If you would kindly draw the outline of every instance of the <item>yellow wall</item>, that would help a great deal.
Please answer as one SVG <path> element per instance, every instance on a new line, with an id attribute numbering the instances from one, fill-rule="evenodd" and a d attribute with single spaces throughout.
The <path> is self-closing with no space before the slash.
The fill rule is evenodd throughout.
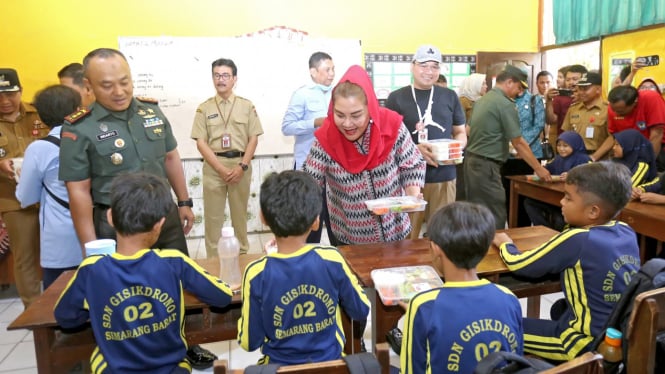
<path id="1" fill-rule="evenodd" d="M 640 69 L 635 76 L 633 80 L 633 85 L 638 86 L 644 78 L 652 78 L 658 83 L 665 83 L 665 56 L 662 51 L 665 51 L 665 26 L 658 28 L 605 37 L 602 41 L 602 55 L 604 87 L 605 92 L 609 91 L 608 85 L 611 79 L 607 79 L 610 72 L 607 70 L 611 63 L 611 57 L 616 54 L 628 56 L 632 58 L 641 56 L 660 55 L 660 64 L 657 66 L 653 66 Z"/>
<path id="2" fill-rule="evenodd" d="M 363 52 L 413 53 L 419 44 L 430 43 L 437 44 L 444 54 L 473 54 L 477 51 L 517 51 L 534 52 L 538 50 L 538 0 L 520 0 L 501 1 L 491 0 L 326 0 L 199 0 L 185 1 L 163 0 L 9 0 L 3 2 L 2 21 L 2 51 L 0 55 L 0 66 L 17 68 L 24 88 L 24 100 L 30 101 L 35 91 L 48 84 L 57 83 L 57 70 L 71 62 L 80 61 L 87 52 L 98 47 L 117 47 L 117 36 L 234 36 L 281 25 L 305 31 L 316 37 L 361 39 Z M 266 68 L 279 72 L 279 56 L 264 56 L 258 51 L 247 51 L 266 60 Z"/>

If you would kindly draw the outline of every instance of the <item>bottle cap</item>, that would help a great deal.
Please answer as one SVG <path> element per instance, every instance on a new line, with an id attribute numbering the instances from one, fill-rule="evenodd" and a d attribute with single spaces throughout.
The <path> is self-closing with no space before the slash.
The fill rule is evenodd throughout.
<path id="1" fill-rule="evenodd" d="M 613 346 L 621 346 L 622 333 L 618 330 L 613 328 L 608 328 L 606 332 L 605 341 L 609 344 Z"/>
<path id="2" fill-rule="evenodd" d="M 223 238 L 224 237 L 233 237 L 234 235 L 234 228 L 232 227 L 223 227 L 221 233 Z"/>

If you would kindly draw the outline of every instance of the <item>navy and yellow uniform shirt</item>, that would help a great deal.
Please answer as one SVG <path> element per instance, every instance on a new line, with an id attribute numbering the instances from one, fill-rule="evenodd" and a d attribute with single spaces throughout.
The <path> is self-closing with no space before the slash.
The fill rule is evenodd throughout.
<path id="1" fill-rule="evenodd" d="M 275 253 L 252 262 L 245 270 L 242 289 L 242 315 L 238 322 L 238 342 L 243 349 L 250 351 L 260 348 L 265 356 L 260 363 L 271 363 L 294 364 L 325 361 L 341 358 L 345 339 L 341 318 L 341 306 L 351 319 L 361 321 L 367 318 L 370 303 L 356 277 L 335 247 L 307 245 L 292 254 Z"/>
<path id="2" fill-rule="evenodd" d="M 521 355 L 523 350 L 522 312 L 519 301 L 511 291 L 504 287 L 483 279 L 474 281 L 458 282 L 446 282 L 443 287 L 422 292 L 411 299 L 404 321 L 404 334 L 400 357 L 401 372 L 405 374 L 434 373 L 471 373 L 482 358 L 495 351 L 506 351 Z"/>
<path id="3" fill-rule="evenodd" d="M 122 173 L 142 171 L 166 178 L 165 163 L 166 154 L 177 147 L 170 123 L 154 101 L 146 99 L 133 99 L 128 109 L 121 112 L 112 112 L 95 102 L 89 109 L 83 109 L 67 117 L 62 130 L 61 139 L 59 179 L 65 181 L 79 181 L 91 179 L 93 202 L 101 204 L 110 205 L 110 186 L 113 178 Z"/>
<path id="4" fill-rule="evenodd" d="M 187 347 L 184 334 L 184 303 L 183 290 L 190 292 L 207 305 L 223 307 L 231 302 L 232 292 L 227 284 L 206 271 L 194 261 L 177 250 L 155 250 L 143 249 L 130 256 L 115 253 L 109 256 L 95 255 L 85 259 L 61 295 L 54 309 L 55 318 L 59 325 L 65 328 L 74 328 L 90 321 L 97 346 L 90 359 L 93 373 L 109 372 L 116 373 L 173 373 L 176 368 L 192 370 L 185 360 Z"/>
<path id="5" fill-rule="evenodd" d="M 568 307 L 557 322 L 556 337 L 543 335 L 536 331 L 529 331 L 525 325 L 525 351 L 555 360 L 567 360 L 575 357 L 587 347 L 596 335 L 602 334 L 604 325 L 611 312 L 635 273 L 639 270 L 640 262 L 639 250 L 635 233 L 627 224 L 619 221 L 611 221 L 606 224 L 584 228 L 570 228 L 556 235 L 539 247 L 529 251 L 521 252 L 511 243 L 503 243 L 500 248 L 500 254 L 510 271 L 517 275 L 536 278 L 551 274 L 559 274 L 563 291 Z"/>

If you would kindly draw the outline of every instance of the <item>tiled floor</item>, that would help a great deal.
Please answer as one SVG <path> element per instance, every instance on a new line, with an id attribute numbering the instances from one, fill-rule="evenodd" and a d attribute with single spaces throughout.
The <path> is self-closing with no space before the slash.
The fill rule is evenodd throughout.
<path id="1" fill-rule="evenodd" d="M 22 303 L 17 297 L 14 287 L 4 291 L 0 291 L 0 373 L 25 374 L 37 374 L 36 361 L 32 333 L 26 330 L 12 331 L 7 331 L 6 327 L 23 311 Z M 242 368 L 256 363 L 260 356 L 259 351 L 247 352 L 240 348 L 235 341 L 227 341 L 202 345 L 218 355 L 220 359 L 228 360 L 230 368 L 237 369 Z M 250 238 L 250 253 L 260 253 L 264 243 L 273 238 L 271 234 L 252 234 Z M 546 295 L 541 298 L 541 318 L 549 318 L 549 310 L 552 303 L 562 297 L 562 293 Z M 201 238 L 188 241 L 190 255 L 195 258 L 205 258 L 205 247 Z M 371 321 L 369 321 L 365 333 L 366 346 L 370 349 L 371 329 Z M 399 367 L 399 357 L 391 352 L 391 364 Z M 526 299 L 521 299 L 522 309 L 526 312 Z M 204 371 L 193 370 L 193 373 L 211 373 L 212 369 Z M 321 242 L 327 243 L 327 237 L 324 229 L 324 237 Z"/>

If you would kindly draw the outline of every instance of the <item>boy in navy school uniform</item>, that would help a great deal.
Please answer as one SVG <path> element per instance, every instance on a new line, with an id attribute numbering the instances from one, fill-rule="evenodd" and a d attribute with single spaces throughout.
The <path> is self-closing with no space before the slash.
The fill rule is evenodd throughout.
<path id="1" fill-rule="evenodd" d="M 635 232 L 626 224 L 614 219 L 631 197 L 631 174 L 626 166 L 613 162 L 605 161 L 575 166 L 567 175 L 564 196 L 561 201 L 563 218 L 571 227 L 556 235 L 546 243 L 530 251 L 520 252 L 505 233 L 497 234 L 493 243 L 500 248 L 500 255 L 510 270 L 517 275 L 536 278 L 551 274 L 559 274 L 564 297 L 553 305 L 551 312 L 552 320 L 524 318 L 524 346 L 526 352 L 554 361 L 568 361 L 589 350 L 594 337 L 602 333 L 602 328 L 619 298 L 630 281 L 631 277 L 640 268 L 640 259 Z"/>
<path id="2" fill-rule="evenodd" d="M 456 202 L 445 206 L 435 213 L 428 226 L 432 264 L 444 275 L 445 281 L 443 287 L 423 292 L 417 295 L 410 301 L 404 321 L 404 330 L 400 357 L 402 374 L 423 373 L 471 373 L 482 358 L 494 351 L 508 351 L 522 355 L 523 350 L 522 335 L 522 312 L 518 299 L 505 287 L 478 278 L 476 267 L 486 254 L 491 244 L 495 231 L 494 217 L 486 207 L 469 202 Z"/>
<path id="3" fill-rule="evenodd" d="M 117 232 L 117 250 L 113 255 L 95 255 L 85 258 L 60 297 L 54 311 L 58 324 L 65 328 L 74 328 L 90 320 L 97 346 L 93 352 L 90 361 L 93 373 L 111 372 L 190 373 L 192 367 L 186 359 L 187 345 L 184 334 L 184 310 L 183 289 L 191 292 L 209 306 L 224 307 L 230 303 L 232 292 L 228 285 L 211 275 L 179 250 L 157 250 L 149 248 L 157 239 L 173 202 L 169 187 L 159 177 L 145 173 L 130 173 L 115 177 L 111 187 L 111 203 L 107 218 Z"/>
<path id="4" fill-rule="evenodd" d="M 319 187 L 311 176 L 301 171 L 285 171 L 269 175 L 262 184 L 260 194 L 261 220 L 274 232 L 277 251 L 249 264 L 244 273 L 242 291 L 242 315 L 238 322 L 238 341 L 243 350 L 252 351 L 260 348 L 264 356 L 258 363 L 294 364 L 332 360 L 341 358 L 345 339 L 340 316 L 342 307 L 352 320 L 366 321 L 370 303 L 356 277 L 335 247 L 316 244 L 307 244 L 306 240 L 310 232 L 318 228 L 322 197 Z"/>

